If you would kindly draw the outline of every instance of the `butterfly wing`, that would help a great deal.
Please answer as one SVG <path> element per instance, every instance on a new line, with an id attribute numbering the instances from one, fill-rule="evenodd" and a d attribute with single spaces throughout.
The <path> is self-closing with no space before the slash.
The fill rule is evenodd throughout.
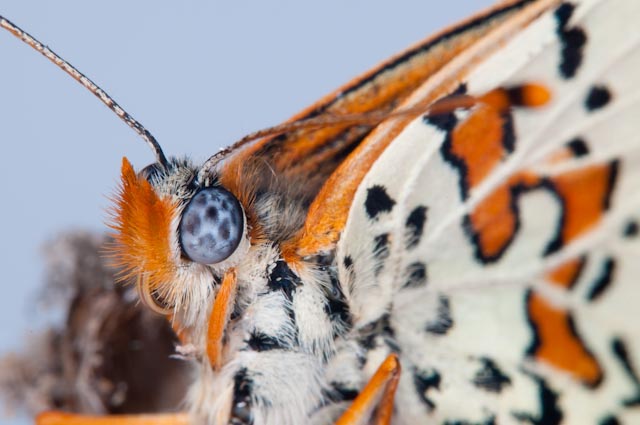
<path id="1" fill-rule="evenodd" d="M 640 298 L 637 282 L 638 231 L 640 160 L 639 94 L 640 35 L 635 26 L 640 13 L 640 4 L 631 0 L 608 1 L 540 2 L 482 39 L 425 82 L 407 103 L 416 103 L 443 87 L 476 96 L 500 86 L 509 87 L 533 81 L 549 87 L 554 99 L 542 109 L 512 109 L 504 113 L 482 105 L 437 116 L 421 117 L 409 123 L 385 122 L 368 138 L 382 138 L 397 134 L 358 187 L 338 249 L 340 275 L 360 341 L 365 340 L 366 361 L 362 367 L 369 375 L 389 351 L 400 351 L 403 370 L 397 397 L 397 417 L 409 423 L 426 416 L 441 421 L 472 421 L 476 423 L 586 423 L 590 421 L 638 420 L 639 383 L 636 369 L 640 363 L 636 307 Z"/>
<path id="2" fill-rule="evenodd" d="M 320 191 L 323 185 L 331 192 L 336 192 L 336 180 L 341 179 L 355 188 L 362 176 L 351 176 L 345 180 L 343 172 L 334 173 L 340 164 L 345 169 L 354 169 L 348 158 L 361 159 L 367 155 L 352 154 L 371 131 L 374 125 L 363 124 L 357 126 L 346 124 L 342 125 L 329 125 L 319 128 L 290 131 L 278 136 L 259 139 L 249 143 L 240 142 L 211 158 L 208 162 L 221 159 L 215 167 L 220 174 L 222 183 L 248 204 L 257 193 L 280 194 L 286 197 L 288 203 L 298 200 L 306 211 L 313 200 L 318 206 L 334 202 Z M 326 116 L 390 111 L 396 107 L 431 75 L 435 73 L 484 35 L 507 20 L 526 6 L 529 1 L 510 1 L 491 10 L 479 14 L 420 42 L 398 55 L 384 62 L 340 88 L 291 118 L 290 122 Z M 307 219 L 307 228 L 322 220 L 312 213 Z M 289 236 L 286 231 L 273 238 L 285 241 Z M 308 236 L 315 239 L 327 229 L 321 229 Z M 299 247 L 306 244 L 296 239 L 288 245 Z M 346 219 L 348 203 L 341 215 Z M 327 183 L 328 178 L 333 178 L 332 182 Z"/>

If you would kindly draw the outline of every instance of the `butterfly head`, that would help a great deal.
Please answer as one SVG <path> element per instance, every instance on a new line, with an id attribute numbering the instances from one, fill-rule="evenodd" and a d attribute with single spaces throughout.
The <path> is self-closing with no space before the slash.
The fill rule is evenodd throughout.
<path id="1" fill-rule="evenodd" d="M 137 283 L 141 298 L 155 310 L 166 314 L 208 299 L 214 282 L 218 280 L 224 271 L 236 264 L 248 247 L 246 221 L 243 207 L 234 195 L 212 178 L 205 183 L 199 181 L 196 167 L 186 160 L 170 159 L 165 165 L 153 164 L 136 173 L 130 163 L 124 158 L 122 168 L 121 183 L 114 200 L 115 205 L 111 212 L 114 243 L 111 252 L 116 264 L 122 271 L 122 279 L 134 279 Z"/>

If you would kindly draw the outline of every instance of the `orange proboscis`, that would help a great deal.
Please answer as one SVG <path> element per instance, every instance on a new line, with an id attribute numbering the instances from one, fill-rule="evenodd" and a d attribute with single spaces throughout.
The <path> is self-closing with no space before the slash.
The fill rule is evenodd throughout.
<path id="1" fill-rule="evenodd" d="M 107 416 L 74 414 L 70 413 L 52 411 L 39 414 L 36 420 L 36 425 L 189 425 L 189 417 L 187 413 L 146 414 L 130 415 L 105 415 Z"/>
<path id="2" fill-rule="evenodd" d="M 144 178 L 137 176 L 132 166 L 127 159 L 123 157 L 121 176 L 121 185 L 114 199 L 115 206 L 111 213 L 111 220 L 108 225 L 113 231 L 114 244 L 110 249 L 110 253 L 116 265 L 123 270 L 122 279 L 136 278 L 143 273 L 149 289 L 154 290 L 161 284 L 171 281 L 175 269 L 171 259 L 170 236 L 170 226 L 175 214 L 175 205 L 169 200 L 158 196 L 149 182 Z"/>
<path id="3" fill-rule="evenodd" d="M 334 424 L 339 425 L 353 425 L 367 422 L 379 425 L 387 425 L 391 424 L 395 394 L 400 377 L 401 371 L 401 366 L 398 358 L 396 354 L 390 354 L 383 362 L 369 381 L 365 387 L 349 407 Z M 363 415 L 373 411 L 377 406 L 376 417 L 371 421 Z"/>
<path id="4" fill-rule="evenodd" d="M 209 361 L 214 370 L 219 370 L 222 365 L 222 358 L 223 340 L 225 329 L 234 306 L 237 283 L 237 277 L 234 269 L 231 269 L 224 274 L 221 286 L 216 296 L 212 310 L 209 319 L 207 333 L 207 341 L 206 348 Z"/>

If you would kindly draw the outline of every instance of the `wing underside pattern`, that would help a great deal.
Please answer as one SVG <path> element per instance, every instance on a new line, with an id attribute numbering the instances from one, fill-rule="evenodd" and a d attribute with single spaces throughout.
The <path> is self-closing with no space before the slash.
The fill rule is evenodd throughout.
<path id="1" fill-rule="evenodd" d="M 339 247 L 340 275 L 358 330 L 383 319 L 387 323 L 385 334 L 367 348 L 368 362 L 375 363 L 385 352 L 400 351 L 404 372 L 397 395 L 402 405 L 416 407 L 398 412 L 398 420 L 408 423 L 425 416 L 446 423 L 579 423 L 619 423 L 640 418 L 640 354 L 637 306 L 640 299 L 638 221 L 640 217 L 640 135 L 636 117 L 640 116 L 640 34 L 637 30 L 640 3 L 630 0 L 554 2 L 547 11 L 514 36 L 504 39 L 499 33 L 486 36 L 487 42 L 505 43 L 498 53 L 482 59 L 455 85 L 458 91 L 477 96 L 499 87 L 509 87 L 533 81 L 548 86 L 554 97 L 544 108 L 498 111 L 483 105 L 438 116 L 421 117 L 408 124 L 374 164 L 357 191 Z"/>

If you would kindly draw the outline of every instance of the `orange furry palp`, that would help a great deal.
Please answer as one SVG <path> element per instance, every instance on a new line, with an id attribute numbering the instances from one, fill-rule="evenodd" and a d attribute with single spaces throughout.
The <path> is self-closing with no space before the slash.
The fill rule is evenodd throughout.
<path id="1" fill-rule="evenodd" d="M 170 243 L 170 226 L 175 213 L 175 204 L 169 200 L 158 196 L 149 182 L 136 174 L 129 161 L 123 157 L 121 172 L 121 183 L 113 199 L 115 206 L 110 212 L 111 217 L 108 225 L 113 231 L 112 236 L 114 241 L 109 250 L 115 266 L 121 269 L 119 280 L 135 279 L 143 300 L 158 312 L 158 306 L 153 296 L 162 285 L 172 280 L 175 270 Z"/>

